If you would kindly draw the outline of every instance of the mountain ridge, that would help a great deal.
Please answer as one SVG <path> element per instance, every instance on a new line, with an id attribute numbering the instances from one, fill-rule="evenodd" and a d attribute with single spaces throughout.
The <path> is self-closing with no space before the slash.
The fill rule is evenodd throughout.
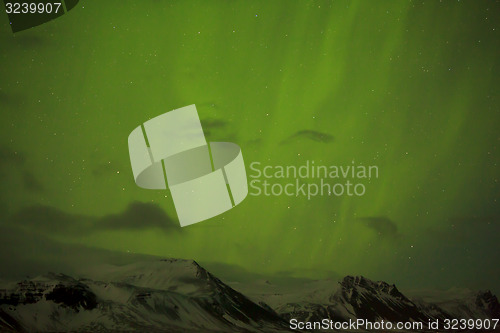
<path id="1" fill-rule="evenodd" d="M 51 273 L 17 282 L 0 284 L 0 332 L 62 332 L 66 331 L 83 332 L 87 331 L 100 332 L 142 331 L 159 332 L 290 332 L 290 319 L 302 321 L 320 321 L 326 318 L 335 321 L 346 321 L 361 318 L 372 321 L 382 320 L 395 321 L 416 321 L 427 322 L 433 319 L 455 318 L 500 318 L 500 306 L 495 295 L 488 291 L 484 291 L 472 294 L 463 299 L 442 300 L 433 302 L 420 298 L 409 298 L 399 291 L 395 285 L 380 281 L 373 281 L 362 276 L 347 276 L 336 283 L 332 280 L 321 280 L 303 288 L 294 288 L 287 292 L 272 290 L 273 285 L 267 282 L 270 291 L 265 294 L 240 292 L 222 281 L 193 260 L 167 258 L 149 262 L 140 262 L 119 266 L 102 266 L 77 279 L 61 273 Z"/>

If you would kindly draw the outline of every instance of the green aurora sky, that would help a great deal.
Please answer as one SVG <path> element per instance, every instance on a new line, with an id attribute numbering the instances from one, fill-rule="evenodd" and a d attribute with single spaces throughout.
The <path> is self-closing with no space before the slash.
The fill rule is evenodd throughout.
<path id="1" fill-rule="evenodd" d="M 500 293 L 499 191 L 500 90 L 500 1 L 110 1 L 82 0 L 78 7 L 56 21 L 13 35 L 6 14 L 0 14 L 0 179 L 1 237 L 0 256 L 5 263 L 13 256 L 28 260 L 7 267 L 16 267 L 45 256 L 42 247 L 50 243 L 98 248 L 120 252 L 194 259 L 224 279 L 232 265 L 261 275 L 320 278 L 359 274 L 410 288 L 489 288 Z M 180 229 L 169 191 L 143 190 L 134 184 L 126 138 L 135 127 L 156 115 L 195 103 L 209 141 L 231 141 L 241 146 L 248 176 L 252 175 L 249 165 L 256 160 L 264 165 L 303 165 L 307 160 L 326 165 L 378 165 L 379 178 L 365 181 L 366 195 L 359 197 L 248 196 L 239 206 L 213 219 Z M 84 251 L 73 254 L 77 262 L 86 255 Z"/>

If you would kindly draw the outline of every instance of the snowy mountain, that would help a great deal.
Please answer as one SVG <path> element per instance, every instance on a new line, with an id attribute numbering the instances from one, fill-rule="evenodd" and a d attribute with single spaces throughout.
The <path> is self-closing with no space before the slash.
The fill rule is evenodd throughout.
<path id="1" fill-rule="evenodd" d="M 116 331 L 165 332 L 282 332 L 287 330 L 287 323 L 270 310 L 262 308 L 220 281 L 193 261 L 173 259 L 110 268 L 96 273 L 104 279 L 96 280 L 89 278 L 77 280 L 61 274 L 52 274 L 4 286 L 0 293 L 0 327 L 3 331 L 52 332 L 80 331 L 91 332 Z"/>
<path id="2" fill-rule="evenodd" d="M 362 318 L 371 321 L 382 319 L 394 322 L 411 320 L 418 321 L 427 321 L 429 318 L 411 301 L 398 291 L 394 285 L 390 285 L 384 282 L 373 282 L 363 277 L 355 277 L 347 276 L 340 282 L 338 287 L 330 294 L 326 302 L 316 302 L 313 297 L 310 301 L 300 301 L 281 305 L 276 308 L 277 312 L 287 319 L 296 318 L 302 321 L 319 321 L 323 318 L 328 318 L 338 321 L 345 321 L 352 319 Z"/>
<path id="3" fill-rule="evenodd" d="M 410 298 L 404 295 L 393 285 L 382 282 L 374 282 L 363 277 L 346 277 L 339 282 L 332 280 L 309 281 L 299 287 L 274 285 L 268 281 L 257 281 L 253 286 L 233 284 L 234 290 L 193 261 L 187 260 L 168 259 L 160 261 L 142 262 L 121 266 L 101 266 L 78 279 L 61 274 L 52 274 L 12 283 L 0 282 L 0 332 L 121 332 L 290 332 L 289 320 L 293 318 L 301 321 L 320 321 L 326 318 L 337 321 L 361 318 L 372 321 L 382 320 L 393 321 L 419 321 L 426 322 L 430 319 L 459 318 L 500 318 L 500 308 L 497 298 L 489 292 L 453 292 L 449 294 L 426 292 Z M 244 291 L 250 298 L 235 290 Z"/>
<path id="4" fill-rule="evenodd" d="M 474 292 L 459 290 L 452 290 L 448 292 L 440 292 L 432 291 L 410 297 L 404 295 L 394 286 L 381 281 L 375 282 L 360 276 L 355 277 L 347 276 L 339 282 L 330 280 L 314 281 L 304 284 L 300 287 L 284 288 L 278 286 L 274 288 L 267 283 L 253 286 L 245 290 L 248 296 L 256 302 L 264 302 L 270 305 L 280 316 L 288 321 L 293 318 L 303 322 L 316 322 L 326 318 L 338 322 L 343 322 L 360 318 L 373 322 L 384 320 L 392 322 L 418 322 L 427 323 L 439 319 L 442 324 L 444 319 L 472 319 L 500 318 L 500 306 L 497 298 L 488 291 Z M 259 293 L 258 289 L 266 291 Z"/>

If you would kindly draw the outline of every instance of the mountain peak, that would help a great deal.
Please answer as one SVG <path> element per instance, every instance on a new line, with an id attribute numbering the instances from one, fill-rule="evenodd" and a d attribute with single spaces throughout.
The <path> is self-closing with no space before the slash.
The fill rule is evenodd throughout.
<path id="1" fill-rule="evenodd" d="M 361 287 L 362 288 L 381 293 L 386 293 L 392 296 L 397 298 L 404 297 L 402 293 L 398 290 L 395 284 L 389 284 L 383 281 L 376 281 L 376 282 L 362 276 L 346 276 L 339 284 L 345 289 L 349 289 Z"/>
<path id="2" fill-rule="evenodd" d="M 161 262 L 167 263 L 173 265 L 184 265 L 187 267 L 193 267 L 197 270 L 200 270 L 205 272 L 207 271 L 194 260 L 190 259 L 184 259 L 168 258 L 164 258 L 159 260 Z"/>
<path id="3" fill-rule="evenodd" d="M 485 290 L 487 291 L 481 291 L 477 293 L 475 303 L 478 307 L 485 309 L 491 316 L 495 317 L 499 317 L 500 315 L 500 304 L 496 296 L 492 294 L 490 290 Z"/>
<path id="4" fill-rule="evenodd" d="M 163 259 L 118 266 L 109 265 L 100 267 L 100 273 L 98 279 L 87 278 L 78 280 L 63 274 L 50 273 L 34 279 L 22 281 L 7 289 L 0 289 L 0 331 L 38 331 L 42 332 L 65 331 L 85 332 L 92 331 L 136 331 L 141 332 L 155 330 L 173 332 L 229 332 L 242 331 L 255 332 L 261 329 L 271 332 L 281 332 L 287 330 L 287 323 L 265 304 L 258 305 L 228 286 L 208 272 L 193 260 L 173 259 Z"/>

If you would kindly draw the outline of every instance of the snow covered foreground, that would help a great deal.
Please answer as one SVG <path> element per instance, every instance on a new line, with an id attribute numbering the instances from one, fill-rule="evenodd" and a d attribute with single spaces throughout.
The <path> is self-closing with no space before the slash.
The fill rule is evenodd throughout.
<path id="1" fill-rule="evenodd" d="M 328 280 L 312 282 L 300 288 L 284 289 L 268 284 L 259 292 L 254 288 L 232 285 L 237 289 L 244 290 L 248 297 L 225 284 L 192 260 L 165 259 L 160 261 L 135 263 L 131 265 L 101 267 L 84 278 L 77 279 L 61 274 L 51 274 L 18 282 L 0 283 L 0 332 L 7 332 L 180 332 L 289 332 L 289 320 L 293 318 L 303 321 L 321 320 L 327 318 L 337 321 L 360 318 L 376 321 L 381 319 L 395 321 L 419 320 L 426 321 L 431 318 L 500 318 L 500 308 L 497 298 L 488 292 L 462 294 L 459 298 L 444 300 L 435 293 L 409 299 L 394 286 L 383 282 L 374 282 L 362 277 L 346 277 L 340 282 Z"/>

